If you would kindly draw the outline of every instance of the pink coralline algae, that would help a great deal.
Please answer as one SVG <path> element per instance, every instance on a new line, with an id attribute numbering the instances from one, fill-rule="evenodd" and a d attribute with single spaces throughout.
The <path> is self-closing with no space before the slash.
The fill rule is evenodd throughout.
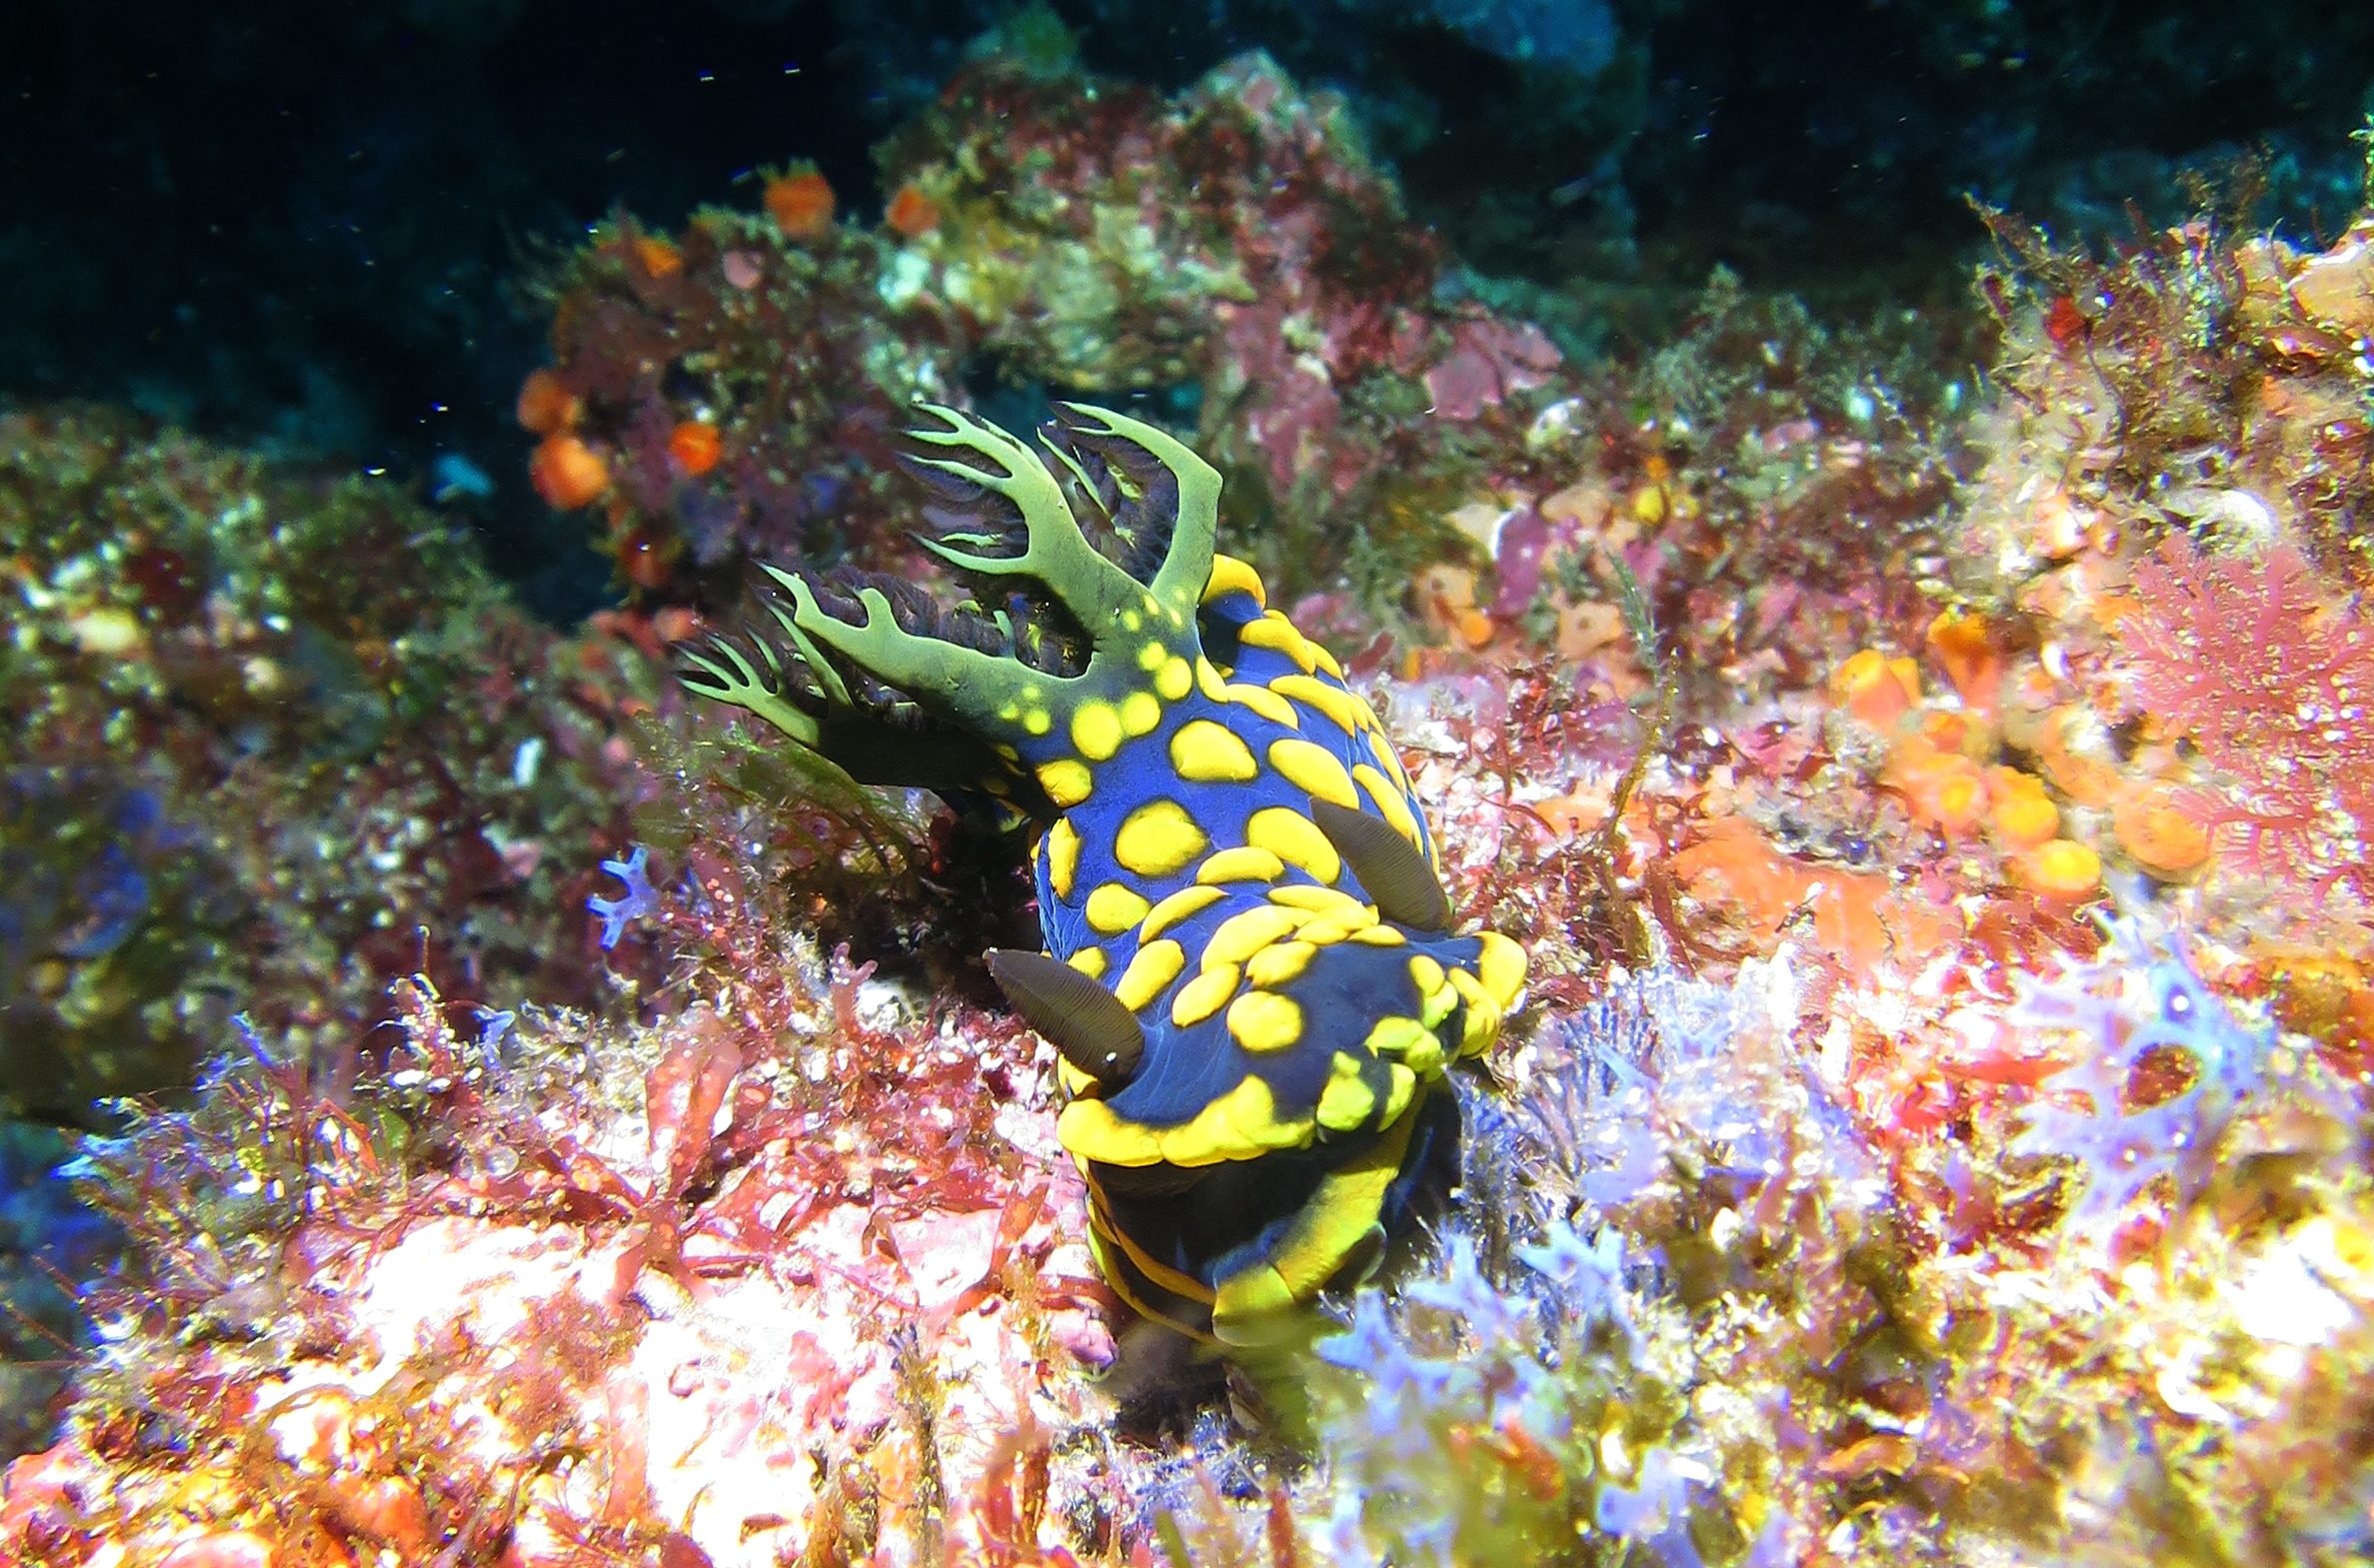
<path id="1" fill-rule="evenodd" d="M 234 1068 L 214 1099 L 241 1119 L 221 1129 L 263 1157 L 316 1116 L 327 1131 L 305 1164 L 273 1175 L 289 1228 L 247 1264 L 237 1242 L 217 1265 L 215 1313 L 292 1350 L 177 1358 L 155 1334 L 194 1296 L 154 1279 L 100 1377 L 170 1412 L 179 1454 L 167 1465 L 101 1420 L 11 1471 L 1 1549 L 76 1568 L 124 1560 L 232 1561 L 253 1542 L 275 1564 L 347 1562 L 338 1545 L 524 1568 L 598 1560 L 760 1565 L 867 1558 L 878 1539 L 930 1557 L 1032 1533 L 1052 1494 L 1069 1515 L 1116 1529 L 1132 1508 L 1087 1449 L 1050 1459 L 1051 1436 L 1103 1418 L 1104 1403 L 1077 1371 L 1113 1358 L 1087 1250 L 1082 1186 L 1056 1154 L 1051 1116 L 983 1087 L 1037 1071 L 1027 1038 L 969 1017 L 941 1030 L 869 1014 L 863 972 L 805 975 L 745 997 L 735 1018 L 697 1005 L 628 1048 L 649 1063 L 639 1090 L 586 1060 L 575 1095 L 551 1093 L 553 1065 L 591 1044 L 560 1020 L 526 1020 L 501 1050 L 452 1030 L 434 991 L 405 987 L 403 1038 L 364 1118 L 332 1110 L 264 1057 Z M 436 1109 L 453 1144 L 424 1165 L 376 1146 L 371 1133 L 407 1102 Z M 121 1183 L 195 1129 L 166 1116 L 94 1165 Z M 814 1010 L 805 1021 L 779 1009 L 795 993 Z"/>
<path id="2" fill-rule="evenodd" d="M 2123 623 L 2142 706 L 2195 743 L 2225 784 L 2219 792 L 2202 791 L 2202 815 L 2235 840 L 2237 859 L 2267 873 L 2312 882 L 2356 881 L 2365 891 L 2364 838 L 2374 823 L 2374 631 L 2349 612 L 2326 613 L 2306 561 L 2295 547 L 2280 546 L 2260 561 L 2205 556 L 2179 534 L 2135 566 L 2135 587 L 2144 611 Z"/>
<path id="3" fill-rule="evenodd" d="M 1509 325 L 1486 319 L 1460 322 L 1452 329 L 1453 351 L 1424 373 L 1424 383 L 1434 402 L 1434 412 L 1443 419 L 1462 422 L 1475 420 L 1485 409 L 1499 406 L 1508 394 L 1546 385 L 1562 356 L 1532 324 Z"/>

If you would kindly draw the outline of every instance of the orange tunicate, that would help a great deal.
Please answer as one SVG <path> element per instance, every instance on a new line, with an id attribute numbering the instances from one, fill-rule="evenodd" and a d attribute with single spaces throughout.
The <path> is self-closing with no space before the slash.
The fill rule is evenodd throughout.
<path id="1" fill-rule="evenodd" d="M 2172 793 L 2163 787 L 2140 786 L 2121 793 L 2113 805 L 2112 828 L 2119 845 L 2143 869 L 2159 877 L 2179 876 L 2196 869 L 2209 858 L 2211 847 L 2208 831 L 2176 803 Z"/>
<path id="2" fill-rule="evenodd" d="M 1986 733 L 1973 725 L 1965 714 L 1949 710 L 1932 710 L 1921 715 L 1916 734 L 1938 751 L 1974 755 L 1977 748 L 1988 741 Z"/>
<path id="3" fill-rule="evenodd" d="M 1792 922 L 1805 921 L 1811 943 L 1861 969 L 1888 962 L 1915 969 L 1961 934 L 1961 923 L 1950 914 L 1893 887 L 1885 875 L 1798 860 L 1779 851 L 1744 817 L 1724 816 L 1707 823 L 1702 838 L 1671 856 L 1668 867 L 1692 895 L 1739 922 L 1766 952 Z"/>
<path id="4" fill-rule="evenodd" d="M 1865 649 L 1848 658 L 1833 672 L 1829 684 L 1832 699 L 1858 719 L 1877 728 L 1886 728 L 1910 709 L 1920 696 L 1918 668 L 1908 659 L 1890 659 L 1877 649 Z"/>
<path id="5" fill-rule="evenodd" d="M 1881 784 L 1901 798 L 1914 823 L 1958 837 L 1974 828 L 1983 818 L 1987 804 L 1986 783 L 1976 764 L 1958 753 L 1940 750 L 1920 737 L 1907 737 L 1894 748 L 1882 773 Z"/>
<path id="6" fill-rule="evenodd" d="M 715 468 L 722 454 L 722 438 L 715 426 L 704 421 L 690 420 L 676 424 L 668 441 L 671 457 L 679 469 L 688 476 L 698 478 Z"/>
<path id="7" fill-rule="evenodd" d="M 551 369 L 541 368 L 531 372 L 522 384 L 516 407 L 517 421 L 523 429 L 542 436 L 573 427 L 582 413 L 582 402 Z"/>
<path id="8" fill-rule="evenodd" d="M 2077 902 L 2092 897 L 2100 890 L 2102 867 L 2100 857 L 2091 847 L 2071 839 L 2058 837 L 2013 857 L 2010 867 L 2014 881 L 2043 897 L 2054 901 Z"/>
<path id="9" fill-rule="evenodd" d="M 892 229 L 903 236 L 912 239 L 931 232 L 938 227 L 941 217 L 937 204 L 914 183 L 903 184 L 886 209 L 885 220 Z"/>
<path id="10" fill-rule="evenodd" d="M 785 234 L 796 239 L 811 239 L 822 235 L 832 223 L 836 204 L 835 195 L 828 181 L 813 169 L 804 169 L 768 181 L 763 202 Z"/>
<path id="11" fill-rule="evenodd" d="M 681 271 L 684 265 L 681 253 L 675 245 L 664 237 L 638 234 L 634 243 L 635 254 L 645 271 L 654 278 L 665 277 Z"/>
<path id="12" fill-rule="evenodd" d="M 1995 706 L 2004 670 L 2004 661 L 1983 618 L 1946 611 L 1935 618 L 1927 629 L 1926 640 L 1963 702 L 1975 710 L 1991 711 Z"/>
<path id="13" fill-rule="evenodd" d="M 1988 820 L 1990 836 L 2005 850 L 2029 850 L 2050 841 L 2058 835 L 2059 811 L 2037 777 L 2015 769 L 1999 767 L 1988 772 L 1989 791 L 1993 801 Z"/>
<path id="14" fill-rule="evenodd" d="M 557 431 L 544 438 L 530 459 L 530 476 L 537 493 L 549 506 L 562 511 L 578 510 L 599 498 L 609 488 L 610 478 L 607 463 L 600 453 L 574 434 Z"/>

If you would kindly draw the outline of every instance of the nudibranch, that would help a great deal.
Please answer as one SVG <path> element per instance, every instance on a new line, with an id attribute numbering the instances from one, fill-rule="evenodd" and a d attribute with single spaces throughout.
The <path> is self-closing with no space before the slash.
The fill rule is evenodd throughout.
<path id="1" fill-rule="evenodd" d="M 1345 686 L 1337 662 L 1271 609 L 1252 567 L 1215 551 L 1220 475 L 1163 430 L 1113 412 L 1068 403 L 1041 436 L 1048 457 L 961 411 L 926 405 L 909 464 L 938 494 L 937 532 L 918 539 L 993 603 L 948 610 L 896 579 L 770 571 L 774 630 L 691 657 L 693 690 L 747 710 L 866 782 L 995 798 L 1041 824 L 1035 870 L 1046 951 L 991 950 L 989 968 L 1018 1011 L 1057 1047 L 1068 1097 L 1057 1130 L 1090 1190 L 1091 1246 L 1111 1286 L 1142 1314 L 1225 1343 L 1256 1341 L 1323 1290 L 1357 1281 L 1419 1204 L 1455 1184 L 1460 1115 L 1445 1069 L 1488 1048 L 1523 992 L 1524 950 L 1501 933 L 1457 934 L 1425 813 L 1369 703 Z"/>

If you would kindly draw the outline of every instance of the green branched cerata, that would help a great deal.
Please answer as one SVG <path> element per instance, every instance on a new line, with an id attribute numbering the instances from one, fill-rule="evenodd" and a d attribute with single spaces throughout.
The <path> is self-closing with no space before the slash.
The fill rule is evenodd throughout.
<path id="1" fill-rule="evenodd" d="M 1424 1197 L 1455 1181 L 1460 1116 L 1445 1068 L 1490 1046 L 1524 984 L 1523 950 L 1497 932 L 1456 936 L 1425 814 L 1369 704 L 1345 686 L 1335 661 L 1272 610 L 1251 567 L 1214 551 L 1221 480 L 1196 454 L 1157 428 L 1106 410 L 1066 404 L 1039 452 L 961 412 L 931 406 L 912 465 L 936 492 L 947 526 L 921 542 L 975 585 L 980 600 L 949 610 L 890 578 L 831 580 L 773 569 L 772 628 L 694 656 L 693 689 L 747 710 L 866 781 L 996 796 L 1043 825 L 1035 861 L 1046 951 L 992 950 L 989 966 L 1018 1010 L 1057 1046 L 1069 1096 L 1058 1130 L 1090 1186 L 1093 1248 L 1112 1286 L 1143 1314 L 1224 1341 L 1257 1340 L 1277 1317 L 1362 1274 Z"/>

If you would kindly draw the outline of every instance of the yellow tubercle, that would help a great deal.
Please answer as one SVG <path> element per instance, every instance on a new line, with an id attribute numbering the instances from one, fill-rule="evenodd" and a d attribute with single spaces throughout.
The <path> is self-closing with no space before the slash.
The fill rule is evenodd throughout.
<path id="1" fill-rule="evenodd" d="M 1140 940 L 1152 940 L 1177 923 L 1226 895 L 1222 888 L 1206 885 L 1191 885 L 1171 894 L 1153 905 L 1140 925 Z"/>
<path id="2" fill-rule="evenodd" d="M 1200 966 L 1207 970 L 1225 966 L 1231 969 L 1276 940 L 1290 934 L 1312 917 L 1300 911 L 1267 903 L 1263 903 L 1229 916 L 1212 931 L 1201 949 Z"/>
<path id="3" fill-rule="evenodd" d="M 1149 734 L 1161 723 L 1162 703 L 1152 692 L 1141 691 L 1129 694 L 1121 703 L 1119 712 L 1122 729 L 1126 736 L 1133 739 Z"/>
<path id="4" fill-rule="evenodd" d="M 1271 902 L 1308 911 L 1316 914 L 1363 913 L 1373 917 L 1375 910 L 1351 895 L 1333 887 L 1290 883 L 1272 889 L 1267 896 Z"/>
<path id="5" fill-rule="evenodd" d="M 1202 884 L 1214 884 L 1232 881 L 1251 880 L 1270 881 L 1282 874 L 1284 864 L 1274 852 L 1245 844 L 1217 851 L 1204 859 L 1195 874 L 1195 880 Z"/>
<path id="6" fill-rule="evenodd" d="M 1143 944 L 1113 988 L 1115 996 L 1134 1012 L 1142 1010 L 1175 980 L 1186 966 L 1186 953 L 1179 941 L 1166 939 Z"/>
<path id="7" fill-rule="evenodd" d="M 1068 809 L 1087 800 L 1092 792 L 1093 783 L 1091 772 L 1085 764 L 1073 759 L 1062 759 L 1039 766 L 1037 776 L 1042 786 L 1057 806 Z"/>
<path id="8" fill-rule="evenodd" d="M 1321 830 L 1304 814 L 1284 805 L 1258 809 L 1246 821 L 1245 836 L 1250 845 L 1268 850 L 1286 863 L 1299 866 L 1320 883 L 1332 883 L 1342 868 L 1339 854 Z"/>
<path id="9" fill-rule="evenodd" d="M 1308 642 L 1279 612 L 1270 611 L 1261 619 L 1240 629 L 1239 638 L 1243 645 L 1276 652 L 1289 659 L 1307 676 L 1316 668 Z"/>
<path id="10" fill-rule="evenodd" d="M 1117 863 L 1138 874 L 1151 877 L 1167 876 L 1190 863 L 1209 843 L 1208 837 L 1181 803 L 1167 798 L 1157 798 L 1138 807 L 1127 816 L 1114 836 L 1113 851 Z"/>
<path id="11" fill-rule="evenodd" d="M 1515 1004 L 1524 987 L 1527 970 L 1527 954 L 1519 943 L 1499 932 L 1486 930 L 1480 934 L 1481 950 L 1477 962 L 1477 976 L 1484 989 L 1497 1001 L 1500 1011 L 1504 1013 Z"/>
<path id="12" fill-rule="evenodd" d="M 1257 572 L 1246 562 L 1223 554 L 1214 554 L 1211 571 L 1201 596 L 1201 602 L 1206 604 L 1231 592 L 1247 593 L 1257 605 L 1265 606 L 1265 591 Z"/>
<path id="13" fill-rule="evenodd" d="M 1121 884 L 1109 882 L 1096 887 L 1087 898 L 1085 910 L 1088 923 L 1101 934 L 1112 935 L 1119 934 L 1139 924 L 1150 910 L 1151 904 L 1144 896 Z"/>
<path id="14" fill-rule="evenodd" d="M 1245 964 L 1245 977 L 1252 985 L 1273 989 L 1284 985 L 1301 973 L 1318 950 L 1315 944 L 1298 940 L 1274 942 L 1252 954 Z"/>
<path id="15" fill-rule="evenodd" d="M 1358 797 L 1350 775 L 1336 756 L 1318 745 L 1298 739 L 1282 739 L 1271 744 L 1266 753 L 1268 765 L 1296 786 L 1315 797 L 1349 809 L 1357 809 Z"/>
<path id="16" fill-rule="evenodd" d="M 1374 731 L 1377 723 L 1373 711 L 1363 699 L 1333 684 L 1308 676 L 1284 675 L 1270 681 L 1266 690 L 1321 713 L 1349 736 Z"/>
<path id="17" fill-rule="evenodd" d="M 1077 829 L 1068 818 L 1061 818 L 1049 829 L 1046 838 L 1050 886 L 1059 900 L 1068 900 L 1071 895 L 1081 849 L 1081 842 Z"/>
<path id="18" fill-rule="evenodd" d="M 1232 1037 L 1248 1052 L 1263 1054 L 1290 1048 L 1301 1038 L 1303 1019 L 1301 1007 L 1292 998 L 1276 992 L 1256 989 L 1234 998 L 1226 1012 L 1226 1025 Z"/>
<path id="19" fill-rule="evenodd" d="M 1083 756 L 1094 762 L 1108 761 L 1118 750 L 1124 736 L 1121 716 L 1112 705 L 1101 702 L 1084 703 L 1073 715 L 1070 734 L 1074 745 Z"/>
<path id="20" fill-rule="evenodd" d="M 1441 1075 L 1446 1058 L 1438 1034 L 1418 1020 L 1403 1016 L 1388 1016 L 1379 1020 L 1364 1041 L 1372 1055 L 1399 1061 L 1421 1077 L 1429 1079 Z"/>
<path id="21" fill-rule="evenodd" d="M 1244 707 L 1261 717 L 1285 728 L 1298 730 L 1299 723 L 1292 707 L 1287 701 L 1265 687 L 1239 683 L 1228 683 L 1224 689 L 1227 701 Z"/>
<path id="22" fill-rule="evenodd" d="M 1244 783 L 1258 777 L 1258 765 L 1242 739 L 1214 721 L 1198 719 L 1182 726 L 1171 739 L 1169 751 L 1174 769 L 1183 780 L 1194 783 Z"/>
<path id="23" fill-rule="evenodd" d="M 1354 1131 L 1365 1123 L 1375 1108 L 1375 1093 L 1362 1079 L 1360 1063 L 1346 1051 L 1336 1051 L 1331 1058 L 1329 1079 L 1320 1092 L 1315 1111 L 1315 1119 L 1320 1127 L 1337 1132 Z"/>
<path id="24" fill-rule="evenodd" d="M 1233 964 L 1217 968 L 1206 968 L 1183 985 L 1173 997 L 1171 1019 L 1175 1026 L 1188 1027 L 1201 1022 L 1218 1012 L 1234 992 L 1239 975 Z"/>

